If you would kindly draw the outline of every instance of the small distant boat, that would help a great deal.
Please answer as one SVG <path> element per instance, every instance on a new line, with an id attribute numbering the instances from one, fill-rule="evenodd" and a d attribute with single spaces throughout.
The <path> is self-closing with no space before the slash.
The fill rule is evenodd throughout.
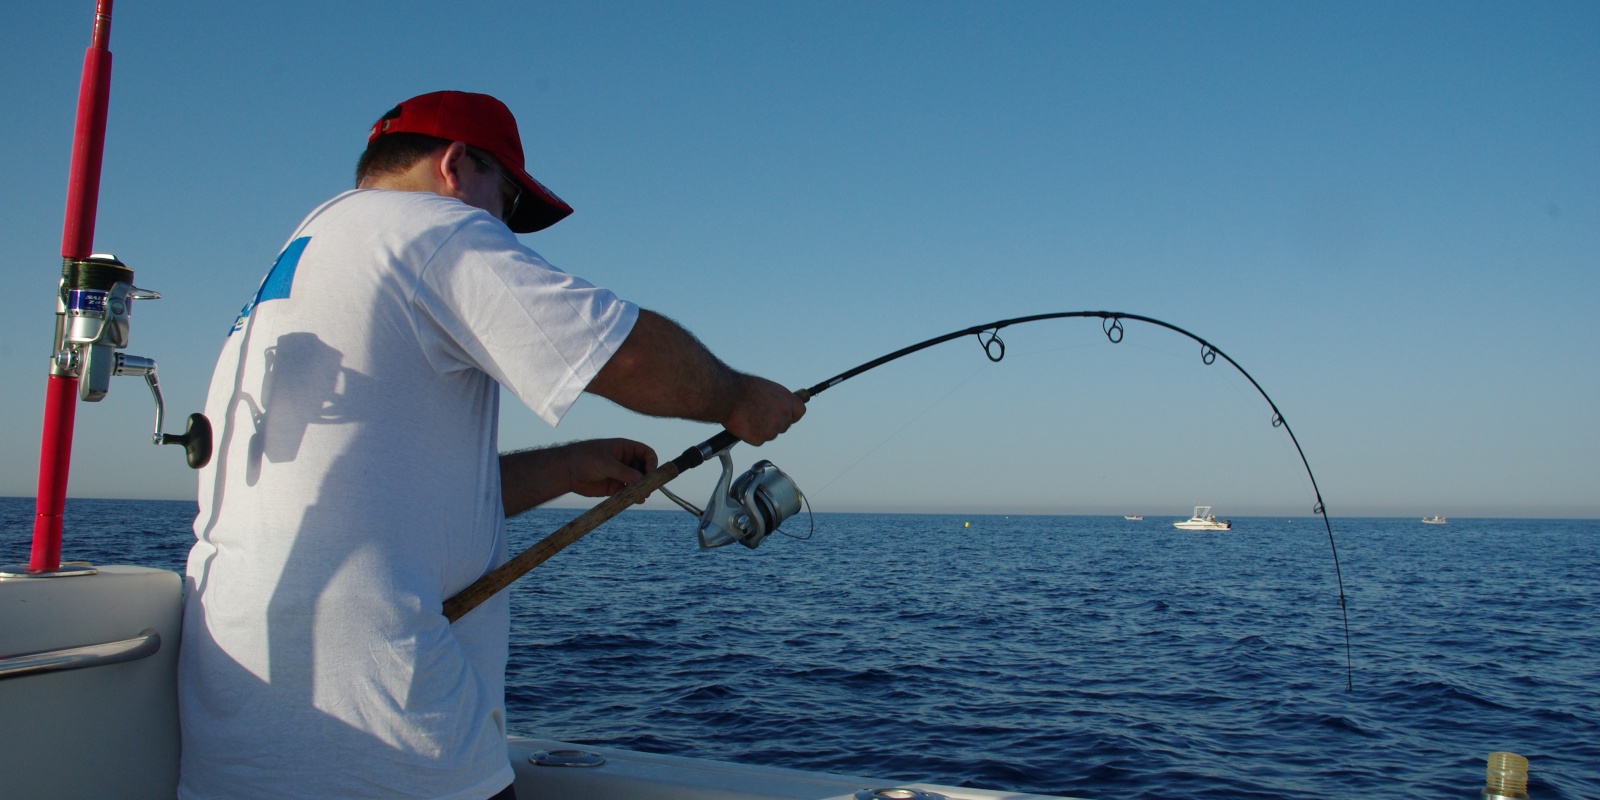
<path id="1" fill-rule="evenodd" d="M 1447 524 L 1447 519 L 1441 516 L 1434 515 L 1436 516 L 1431 516 L 1422 518 L 1421 522 L 1425 524 L 1440 525 Z"/>
<path id="2" fill-rule="evenodd" d="M 1217 521 L 1212 513 L 1210 506 L 1196 506 L 1192 517 L 1185 521 L 1174 523 L 1175 528 L 1183 530 L 1211 530 L 1218 531 L 1231 529 L 1231 520 Z"/>
<path id="3" fill-rule="evenodd" d="M 1130 521 L 1141 521 L 1145 518 L 1141 515 L 1124 515 L 1124 519 Z"/>

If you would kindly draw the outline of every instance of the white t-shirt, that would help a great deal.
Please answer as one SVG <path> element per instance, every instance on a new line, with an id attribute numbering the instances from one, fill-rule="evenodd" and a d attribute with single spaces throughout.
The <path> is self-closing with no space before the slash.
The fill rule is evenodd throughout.
<path id="1" fill-rule="evenodd" d="M 489 214 L 452 199 L 426 193 L 360 190 L 340 195 L 313 212 L 294 235 L 227 337 L 205 406 L 215 430 L 215 457 L 199 474 L 199 511 L 189 565 L 179 687 L 183 737 L 181 798 L 415 798 L 483 800 L 513 781 L 505 750 L 504 683 L 509 613 L 504 592 L 451 625 L 440 613 L 443 601 L 507 558 L 496 443 L 500 385 L 554 425 L 631 332 L 638 308 L 546 263 Z"/>

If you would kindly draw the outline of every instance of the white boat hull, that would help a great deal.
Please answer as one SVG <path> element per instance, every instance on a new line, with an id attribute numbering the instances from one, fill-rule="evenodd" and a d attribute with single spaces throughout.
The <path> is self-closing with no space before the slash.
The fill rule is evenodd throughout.
<path id="1" fill-rule="evenodd" d="M 1196 506 L 1192 517 L 1185 521 L 1175 523 L 1174 527 L 1181 530 L 1212 531 L 1222 531 L 1231 530 L 1231 522 L 1227 521 L 1219 522 L 1211 515 L 1211 506 Z"/>
<path id="2" fill-rule="evenodd" d="M 180 634 L 182 581 L 174 572 L 137 567 L 100 567 L 98 574 L 73 577 L 0 579 L 0 664 L 21 665 L 9 655 L 44 653 L 30 661 L 68 664 L 75 656 L 48 654 L 91 645 L 127 641 L 148 630 L 155 633 L 160 645 L 153 655 L 122 663 L 0 677 L 0 705 L 5 719 L 0 731 L 0 797 L 40 800 L 51 798 L 163 798 L 169 800 L 175 795 L 178 775 L 179 737 L 176 697 L 176 653 Z"/>
<path id="3" fill-rule="evenodd" d="M 1224 531 L 1231 530 L 1231 524 L 1204 520 L 1195 520 L 1191 519 L 1183 522 L 1175 523 L 1173 527 L 1183 530 L 1212 531 Z"/>

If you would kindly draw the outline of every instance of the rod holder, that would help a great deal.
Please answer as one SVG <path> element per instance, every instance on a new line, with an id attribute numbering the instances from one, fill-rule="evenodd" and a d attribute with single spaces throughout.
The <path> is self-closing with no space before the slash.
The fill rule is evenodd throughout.
<path id="1" fill-rule="evenodd" d="M 1528 762 L 1526 758 L 1515 753 L 1496 751 L 1488 754 L 1486 784 L 1480 794 L 1480 800 L 1528 800 L 1529 796 L 1526 790 L 1528 779 Z"/>

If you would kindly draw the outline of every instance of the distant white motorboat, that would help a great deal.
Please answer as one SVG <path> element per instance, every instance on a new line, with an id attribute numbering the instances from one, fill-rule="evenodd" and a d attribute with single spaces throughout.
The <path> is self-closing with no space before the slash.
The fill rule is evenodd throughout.
<path id="1" fill-rule="evenodd" d="M 1213 530 L 1218 531 L 1231 529 L 1231 520 L 1217 521 L 1212 513 L 1210 506 L 1196 506 L 1192 517 L 1188 520 L 1175 523 L 1175 528 L 1183 530 Z"/>
<path id="2" fill-rule="evenodd" d="M 1431 516 L 1422 518 L 1421 522 L 1425 524 L 1442 525 L 1447 524 L 1447 519 L 1441 516 L 1434 515 L 1436 516 Z"/>
<path id="3" fill-rule="evenodd" d="M 1141 521 L 1145 518 L 1141 515 L 1125 515 L 1123 519 L 1130 521 Z"/>

